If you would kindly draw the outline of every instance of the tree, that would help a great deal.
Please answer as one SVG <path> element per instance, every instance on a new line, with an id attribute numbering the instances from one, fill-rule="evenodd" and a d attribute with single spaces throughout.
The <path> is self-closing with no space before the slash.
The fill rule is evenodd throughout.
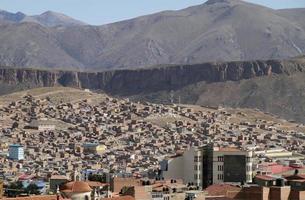
<path id="1" fill-rule="evenodd" d="M 27 186 L 29 187 L 26 188 L 26 192 L 29 194 L 39 195 L 40 194 L 39 187 L 35 184 L 31 184 Z"/>
<path id="2" fill-rule="evenodd" d="M 21 182 L 15 182 L 11 183 L 6 189 L 7 195 L 9 197 L 16 197 L 23 193 L 24 191 L 24 190 L 23 186 Z"/>

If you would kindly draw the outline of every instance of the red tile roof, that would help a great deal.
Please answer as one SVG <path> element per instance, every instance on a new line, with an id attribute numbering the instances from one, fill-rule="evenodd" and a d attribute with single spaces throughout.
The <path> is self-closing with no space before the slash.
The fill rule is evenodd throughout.
<path id="1" fill-rule="evenodd" d="M 230 191 L 240 191 L 241 189 L 240 187 L 227 184 L 215 184 L 210 186 L 205 190 L 207 191 L 209 196 L 223 196 L 228 195 L 226 194 Z"/>
<path id="2" fill-rule="evenodd" d="M 285 179 L 290 180 L 305 180 L 305 175 L 303 174 L 296 174 L 292 175 L 284 176 Z"/>
<path id="3" fill-rule="evenodd" d="M 254 177 L 256 178 L 254 179 L 261 179 L 259 180 L 269 181 L 276 180 L 276 178 L 266 175 L 258 175 Z"/>
<path id="4" fill-rule="evenodd" d="M 209 200 L 234 200 L 232 198 L 224 197 L 207 197 L 204 199 Z"/>
<path id="5" fill-rule="evenodd" d="M 86 181 L 86 184 L 87 182 L 89 186 L 92 187 L 102 187 L 110 185 L 107 183 L 103 183 L 95 181 Z"/>
<path id="6" fill-rule="evenodd" d="M 270 164 L 261 165 L 260 167 L 271 172 L 273 174 L 279 174 L 290 171 L 297 169 L 293 167 L 280 165 L 275 163 L 272 163 Z"/>
<path id="7" fill-rule="evenodd" d="M 70 182 L 63 185 L 60 189 L 61 192 L 74 193 L 82 193 L 91 192 L 92 190 L 88 183 L 80 181 L 75 181 L 77 182 Z"/>
<path id="8" fill-rule="evenodd" d="M 135 198 L 131 196 L 119 196 L 121 197 L 108 198 L 104 198 L 101 200 L 135 200 Z"/>
<path id="9" fill-rule="evenodd" d="M 5 198 L 2 200 L 57 200 L 57 196 L 55 195 L 39 195 L 35 196 L 23 197 L 9 198 Z M 61 200 L 63 200 L 63 198 L 61 197 L 58 198 Z M 65 200 L 67 200 L 66 198 Z"/>

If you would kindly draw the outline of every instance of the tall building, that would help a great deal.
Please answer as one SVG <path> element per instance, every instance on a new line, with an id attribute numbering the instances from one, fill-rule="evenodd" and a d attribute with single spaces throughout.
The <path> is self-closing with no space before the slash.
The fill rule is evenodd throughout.
<path id="1" fill-rule="evenodd" d="M 4 193 L 3 188 L 3 180 L 0 179 L 0 199 L 4 198 L 3 197 L 3 191 Z"/>
<path id="2" fill-rule="evenodd" d="M 252 157 L 253 151 L 243 151 L 239 149 L 235 148 L 214 148 L 213 155 L 213 184 L 217 184 L 227 182 L 231 182 L 248 183 L 252 182 L 253 175 L 252 166 Z"/>
<path id="3" fill-rule="evenodd" d="M 162 176 L 166 179 L 178 179 L 183 180 L 184 184 L 196 184 L 194 185 L 202 186 L 202 180 L 201 182 L 202 177 L 201 172 L 202 167 L 201 158 L 202 156 L 202 152 L 197 149 L 193 148 L 188 149 L 190 150 L 185 151 L 182 155 L 178 155 L 165 160 L 164 160 L 160 163 L 161 165 Z"/>
<path id="4" fill-rule="evenodd" d="M 23 146 L 22 146 L 18 144 L 12 144 L 14 145 L 10 145 L 9 148 L 9 159 L 14 160 L 23 160 L 24 158 L 24 150 Z"/>
<path id="5" fill-rule="evenodd" d="M 212 143 L 199 148 L 191 148 L 182 154 L 162 161 L 160 164 L 162 175 L 165 179 L 182 179 L 185 184 L 193 184 L 203 188 L 209 187 L 207 186 L 226 182 L 237 183 L 251 183 L 253 178 L 252 163 L 252 151 L 246 151 L 235 148 L 221 148 L 215 147 Z"/>

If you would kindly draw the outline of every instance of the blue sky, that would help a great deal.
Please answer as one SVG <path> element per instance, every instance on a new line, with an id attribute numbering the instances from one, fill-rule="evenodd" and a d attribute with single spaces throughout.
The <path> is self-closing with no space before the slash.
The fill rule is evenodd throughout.
<path id="1" fill-rule="evenodd" d="M 20 11 L 30 15 L 39 14 L 48 10 L 50 10 L 63 13 L 75 18 L 91 24 L 98 25 L 114 22 L 156 12 L 164 10 L 175 10 L 204 3 L 206 0 L 0 0 L 0 9 L 15 12 Z M 267 6 L 276 9 L 305 7 L 305 0 L 247 0 L 247 1 Z"/>

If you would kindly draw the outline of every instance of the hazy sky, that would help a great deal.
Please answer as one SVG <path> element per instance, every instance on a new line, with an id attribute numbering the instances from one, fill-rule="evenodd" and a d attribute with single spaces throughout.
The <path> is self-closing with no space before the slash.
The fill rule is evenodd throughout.
<path id="1" fill-rule="evenodd" d="M 72 17 L 94 25 L 99 25 L 117 21 L 131 18 L 164 10 L 175 10 L 187 7 L 204 3 L 206 0 L 0 0 L 0 9 L 15 12 L 20 11 L 30 15 L 39 14 L 48 10 L 50 10 L 64 13 Z M 305 7 L 305 0 L 248 0 L 248 1 L 277 9 L 284 8 L 290 8 Z"/>

